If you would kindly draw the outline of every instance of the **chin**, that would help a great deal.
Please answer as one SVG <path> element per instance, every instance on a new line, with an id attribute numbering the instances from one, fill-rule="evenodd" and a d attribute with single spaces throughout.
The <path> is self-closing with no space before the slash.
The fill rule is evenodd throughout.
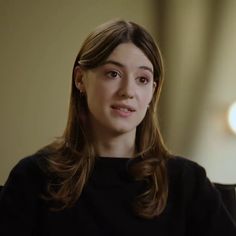
<path id="1" fill-rule="evenodd" d="M 136 127 L 116 127 L 114 128 L 113 126 L 112 133 L 114 133 L 116 135 L 122 135 L 134 132 L 136 131 Z"/>

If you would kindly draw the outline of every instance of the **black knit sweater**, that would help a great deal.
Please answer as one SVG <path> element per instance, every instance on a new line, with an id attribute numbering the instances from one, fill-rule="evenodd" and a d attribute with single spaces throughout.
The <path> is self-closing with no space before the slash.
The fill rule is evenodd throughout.
<path id="1" fill-rule="evenodd" d="M 49 204 L 40 197 L 46 188 L 48 178 L 44 170 L 44 157 L 41 155 L 34 155 L 23 159 L 13 168 L 5 185 L 0 194 L 0 236 L 12 235 L 33 236 L 99 236 L 123 236 L 130 235 L 139 236 L 143 235 L 176 236 L 209 236 L 213 235 L 236 236 L 236 228 L 226 211 L 223 205 L 219 194 L 207 178 L 204 169 L 194 162 L 178 157 L 174 157 L 168 161 L 167 165 L 169 182 L 169 193 L 167 206 L 163 213 L 157 218 L 150 220 L 140 218 L 134 215 L 132 209 L 131 204 L 136 196 L 141 192 L 144 186 L 144 182 L 134 181 L 127 171 L 127 166 L 132 164 L 133 159 L 123 158 L 97 158 L 93 172 L 80 198 L 77 202 L 74 207 L 57 212 L 53 212 L 49 210 Z"/>

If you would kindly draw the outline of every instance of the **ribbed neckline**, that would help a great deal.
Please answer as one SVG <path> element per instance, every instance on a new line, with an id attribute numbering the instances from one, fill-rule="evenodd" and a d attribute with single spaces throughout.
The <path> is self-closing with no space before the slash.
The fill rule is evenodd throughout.
<path id="1" fill-rule="evenodd" d="M 128 164 L 134 162 L 132 161 L 136 161 L 140 159 L 139 157 L 106 157 L 98 156 L 96 159 L 96 164 L 109 167 L 115 166 L 120 167 L 125 165 L 126 166 Z"/>
<path id="2" fill-rule="evenodd" d="M 130 161 L 130 160 L 134 159 L 132 158 L 124 157 L 126 158 L 121 157 L 123 158 L 115 157 L 104 157 L 98 156 L 100 157 L 97 157 L 95 162 L 95 166 L 100 167 L 115 168 L 119 169 L 126 166 Z"/>

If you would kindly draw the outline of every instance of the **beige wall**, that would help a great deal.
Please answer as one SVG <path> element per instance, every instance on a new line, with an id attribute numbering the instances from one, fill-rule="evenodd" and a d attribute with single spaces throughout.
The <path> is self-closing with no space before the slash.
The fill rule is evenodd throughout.
<path id="1" fill-rule="evenodd" d="M 107 20 L 119 17 L 132 20 L 143 25 L 154 35 L 158 32 L 157 36 L 165 59 L 166 79 L 162 96 L 160 117 L 163 133 L 167 144 L 171 151 L 196 161 L 205 167 L 212 181 L 227 183 L 236 182 L 236 147 L 236 136 L 227 131 L 225 113 L 229 104 L 236 100 L 236 81 L 235 76 L 236 46 L 236 1 L 232 0 L 218 1 L 210 1 L 180 0 L 176 1 L 156 0 L 47 0 L 38 1 L 22 0 L 0 1 L 0 104 L 1 109 L 0 122 L 0 148 L 1 152 L 0 161 L 0 184 L 3 184 L 11 169 L 21 158 L 30 154 L 51 141 L 62 133 L 66 122 L 71 79 L 71 71 L 73 62 L 82 41 L 95 26 Z"/>
<path id="2" fill-rule="evenodd" d="M 226 113 L 230 104 L 236 101 L 236 6 L 236 1 L 232 0 L 218 1 L 205 1 L 187 0 L 169 1 L 159 0 L 162 4 L 161 9 L 163 16 L 160 35 L 162 36 L 162 50 L 165 56 L 166 72 L 162 107 L 161 118 L 164 136 L 167 144 L 173 152 L 191 159 L 204 166 L 210 179 L 215 182 L 226 183 L 236 183 L 236 136 L 227 127 Z"/>
<path id="3" fill-rule="evenodd" d="M 207 91 L 206 99 L 202 106 L 200 120 L 196 134 L 196 141 L 192 153 L 192 157 L 197 160 L 202 165 L 207 168 L 208 174 L 213 181 L 223 183 L 236 183 L 236 134 L 233 134 L 230 130 L 227 123 L 227 111 L 230 105 L 231 104 L 236 101 L 236 22 L 236 1 L 230 0 L 226 0 L 222 6 L 221 11 L 221 19 L 218 25 L 217 37 L 215 41 L 215 49 L 213 52 L 211 67 L 208 74 L 208 80 L 210 81 L 210 85 Z"/>
<path id="4" fill-rule="evenodd" d="M 0 14 L 0 77 L 1 81 L 0 92 L 0 105 L 1 109 L 0 122 L 1 137 L 0 148 L 1 152 L 0 163 L 0 184 L 4 183 L 12 167 L 23 157 L 29 155 L 61 134 L 66 122 L 70 85 L 72 64 L 82 41 L 95 26 L 107 20 L 118 17 L 133 20 L 143 25 L 150 31 L 154 30 L 154 9 L 151 0 L 70 0 L 33 1 L 27 0 L 15 1 L 1 1 Z"/>

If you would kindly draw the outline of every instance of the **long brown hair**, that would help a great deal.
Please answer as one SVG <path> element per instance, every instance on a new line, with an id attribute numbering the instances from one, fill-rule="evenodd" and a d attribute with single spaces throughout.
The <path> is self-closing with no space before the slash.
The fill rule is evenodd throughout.
<path id="1" fill-rule="evenodd" d="M 168 193 L 168 185 L 166 165 L 166 161 L 170 156 L 163 143 L 158 124 L 157 107 L 163 81 L 163 64 L 160 51 L 149 33 L 142 27 L 132 22 L 121 20 L 115 20 L 106 23 L 96 28 L 87 38 L 84 42 L 76 58 L 73 69 L 71 94 L 68 119 L 64 134 L 58 140 L 47 146 L 46 150 L 49 150 L 48 167 L 49 172 L 55 177 L 56 181 L 48 183 L 48 194 L 50 199 L 60 203 L 60 210 L 71 206 L 78 200 L 87 181 L 92 171 L 95 162 L 96 154 L 90 134 L 88 132 L 88 125 L 86 122 L 86 117 L 88 110 L 86 98 L 75 86 L 75 68 L 79 65 L 85 69 L 91 69 L 100 66 L 120 43 L 131 42 L 139 48 L 146 55 L 153 65 L 154 71 L 154 80 L 157 85 L 151 102 L 143 121 L 138 125 L 136 135 L 136 145 L 137 151 L 136 156 L 141 156 L 141 161 L 136 162 L 129 170 L 135 179 L 147 181 L 148 185 L 147 190 L 137 197 L 133 204 L 133 208 L 136 214 L 144 218 L 152 218 L 161 214 L 166 205 Z"/>

